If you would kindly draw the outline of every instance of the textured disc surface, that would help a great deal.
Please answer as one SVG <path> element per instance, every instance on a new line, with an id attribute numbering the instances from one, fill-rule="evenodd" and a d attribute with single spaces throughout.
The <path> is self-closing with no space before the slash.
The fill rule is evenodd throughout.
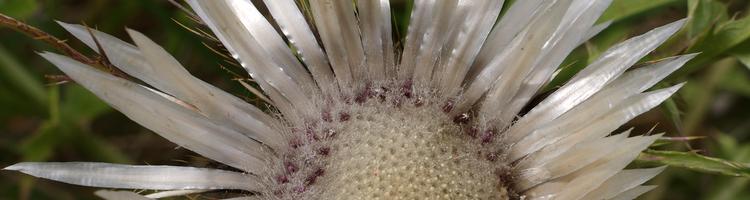
<path id="1" fill-rule="evenodd" d="M 467 136 L 461 133 L 461 127 L 456 125 L 437 109 L 413 108 L 393 108 L 361 107 L 352 114 L 352 120 L 339 129 L 340 137 L 335 140 L 327 174 L 324 178 L 325 189 L 320 196 L 326 199 L 508 199 L 496 173 L 496 166 L 478 155 L 479 144 L 472 143 Z"/>

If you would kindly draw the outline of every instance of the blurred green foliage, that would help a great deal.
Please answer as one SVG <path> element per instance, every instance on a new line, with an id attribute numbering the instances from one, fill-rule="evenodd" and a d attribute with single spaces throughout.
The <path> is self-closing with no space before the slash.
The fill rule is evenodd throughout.
<path id="1" fill-rule="evenodd" d="M 748 175 L 746 163 L 750 163 L 750 16 L 750 2 L 742 0 L 615 0 L 599 22 L 613 22 L 610 27 L 578 49 L 567 59 L 545 91 L 551 91 L 571 77 L 613 44 L 661 25 L 689 16 L 689 24 L 663 46 L 642 61 L 646 62 L 680 54 L 702 52 L 699 56 L 659 86 L 663 87 L 687 81 L 686 86 L 674 97 L 660 107 L 632 121 L 622 128 L 635 127 L 637 133 L 645 133 L 652 129 L 656 132 L 666 132 L 668 136 L 687 139 L 664 140 L 641 156 L 642 160 L 696 169 L 714 174 L 701 173 L 679 168 L 671 168 L 651 182 L 660 185 L 659 189 L 646 195 L 643 199 L 700 199 L 717 200 L 750 199 L 750 179 L 713 174 Z M 135 124 L 77 85 L 63 83 L 53 75 L 61 74 L 34 53 L 51 49 L 41 43 L 7 29 L 0 29 L 0 142 L 0 167 L 22 161 L 99 161 L 127 163 L 211 165 L 212 163 L 181 149 Z M 183 11 L 165 1 L 141 0 L 0 0 L 0 12 L 28 23 L 61 38 L 71 38 L 53 20 L 82 23 L 127 40 L 124 27 L 140 30 L 161 44 L 198 77 L 242 97 L 251 95 L 233 80 L 242 70 L 231 67 L 229 63 L 206 47 L 214 45 L 184 28 L 178 22 L 192 28 L 197 26 Z M 94 199 L 92 189 L 30 178 L 16 173 L 0 172 L 0 199 Z M 407 27 L 411 2 L 393 0 L 397 36 L 404 37 Z M 73 47 L 87 53 L 93 53 L 77 42 L 69 41 Z M 683 153 L 670 152 L 680 149 Z"/>

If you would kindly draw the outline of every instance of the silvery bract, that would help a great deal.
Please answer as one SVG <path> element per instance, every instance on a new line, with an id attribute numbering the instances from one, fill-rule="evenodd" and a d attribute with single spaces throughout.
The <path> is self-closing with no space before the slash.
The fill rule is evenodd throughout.
<path id="1" fill-rule="evenodd" d="M 689 55 L 667 58 L 640 68 L 626 70 L 681 28 L 684 19 L 653 30 L 612 47 L 561 87 L 544 98 L 535 97 L 570 52 L 605 28 L 608 24 L 594 24 L 612 0 L 516 0 L 501 17 L 502 0 L 416 0 L 405 40 L 399 43 L 393 34 L 389 0 L 310 0 L 309 5 L 291 0 L 264 0 L 262 5 L 245 0 L 188 0 L 190 6 L 250 75 L 263 92 L 255 92 L 274 108 L 266 112 L 193 76 L 160 46 L 136 31 L 128 30 L 135 46 L 95 30 L 91 35 L 84 26 L 60 23 L 73 35 L 94 49 L 100 44 L 112 64 L 146 85 L 114 76 L 66 57 L 47 52 L 40 54 L 79 83 L 134 121 L 179 145 L 203 156 L 232 167 L 235 171 L 173 166 L 140 166 L 77 162 L 55 163 L 20 163 L 6 168 L 39 177 L 73 184 L 106 188 L 137 189 L 157 192 L 101 191 L 97 195 L 109 199 L 149 199 L 219 190 L 244 191 L 237 198 L 259 199 L 632 199 L 655 187 L 641 185 L 664 169 L 623 169 L 661 135 L 629 137 L 630 131 L 612 133 L 622 124 L 656 106 L 673 94 L 681 85 L 645 92 L 693 57 Z M 267 19 L 256 6 L 265 6 L 270 13 Z M 543 100 L 531 106 L 530 101 L 535 98 Z"/>

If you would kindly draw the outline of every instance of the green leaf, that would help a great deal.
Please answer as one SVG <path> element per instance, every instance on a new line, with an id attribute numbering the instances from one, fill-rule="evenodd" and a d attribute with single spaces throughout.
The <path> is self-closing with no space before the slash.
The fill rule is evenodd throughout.
<path id="1" fill-rule="evenodd" d="M 0 12 L 18 19 L 24 19 L 30 16 L 35 13 L 38 7 L 36 0 L 0 0 Z"/>
<path id="2" fill-rule="evenodd" d="M 717 158 L 700 155 L 696 153 L 690 152 L 662 151 L 652 150 L 646 150 L 640 154 L 637 160 L 640 162 L 683 168 L 695 171 L 729 176 L 742 177 L 746 177 L 750 178 L 750 165 L 743 163 L 725 160 Z"/>
<path id="3" fill-rule="evenodd" d="M 663 137 L 656 140 L 651 146 L 651 147 L 655 147 L 668 145 L 670 144 L 688 142 L 696 140 L 704 139 L 706 137 L 702 136 L 687 136 L 685 137 Z"/>
<path id="4" fill-rule="evenodd" d="M 748 186 L 750 183 L 750 179 L 743 179 L 731 177 L 716 177 L 712 182 L 712 186 L 710 190 L 708 190 L 708 198 L 703 198 L 709 200 L 724 200 L 747 199 L 741 196 L 748 196 Z M 715 141 L 713 145 L 711 145 L 711 151 L 715 153 L 718 156 L 742 162 L 750 162 L 750 144 L 745 144 L 741 145 L 735 138 L 727 134 L 721 133 L 714 134 Z"/>
<path id="5" fill-rule="evenodd" d="M 690 38 L 694 38 L 700 35 L 705 35 L 710 31 L 712 26 L 718 23 L 728 20 L 727 7 L 724 3 L 718 1 L 710 0 L 688 0 L 688 17 L 690 18 L 690 22 L 687 25 L 687 36 Z"/>
<path id="6" fill-rule="evenodd" d="M 750 39 L 750 16 L 745 17 L 737 20 L 730 21 L 718 26 L 715 31 L 707 36 L 697 44 L 691 47 L 687 52 L 702 52 L 702 53 L 685 65 L 682 69 L 670 76 L 670 79 L 674 79 L 683 77 L 695 71 L 704 67 L 717 60 L 729 50 L 737 46 Z"/>
<path id="7" fill-rule="evenodd" d="M 599 20 L 601 22 L 612 20 L 616 22 L 627 18 L 641 14 L 654 9 L 659 8 L 670 5 L 676 3 L 684 2 L 684 0 L 614 0 L 612 3 Z"/>
<path id="8" fill-rule="evenodd" d="M 730 53 L 735 57 L 748 69 L 750 69 L 750 42 L 746 42 L 736 48 Z"/>

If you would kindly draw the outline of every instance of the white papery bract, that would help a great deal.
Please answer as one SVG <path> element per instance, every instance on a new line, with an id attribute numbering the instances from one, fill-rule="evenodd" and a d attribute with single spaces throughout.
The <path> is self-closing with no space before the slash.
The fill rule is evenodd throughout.
<path id="1" fill-rule="evenodd" d="M 79 162 L 57 163 L 21 163 L 5 168 L 35 176 L 78 185 L 108 188 L 157 190 L 149 194 L 104 190 L 96 193 L 106 199 L 153 199 L 219 190 L 240 191 L 235 199 L 632 199 L 654 188 L 642 185 L 665 168 L 631 169 L 624 168 L 661 135 L 631 137 L 631 130 L 613 134 L 622 124 L 662 103 L 683 85 L 646 91 L 696 55 L 675 56 L 635 69 L 627 70 L 680 29 L 685 20 L 673 22 L 613 46 L 557 90 L 542 98 L 536 96 L 572 50 L 607 27 L 609 23 L 595 24 L 612 0 L 518 0 L 500 15 L 504 0 L 415 0 L 407 35 L 400 47 L 394 41 L 389 0 L 313 0 L 302 2 L 291 0 L 265 0 L 257 5 L 247 0 L 187 0 L 188 4 L 259 86 L 273 111 L 263 110 L 194 77 L 165 50 L 142 34 L 128 29 L 133 44 L 83 26 L 60 23 L 70 33 L 95 50 L 101 49 L 111 64 L 146 85 L 112 75 L 64 56 L 46 52 L 40 54 L 63 72 L 134 121 L 185 148 L 235 169 L 234 171 L 172 166 L 138 166 Z M 541 102 L 529 105 L 535 97 Z M 271 16 L 260 13 L 267 9 Z"/>

